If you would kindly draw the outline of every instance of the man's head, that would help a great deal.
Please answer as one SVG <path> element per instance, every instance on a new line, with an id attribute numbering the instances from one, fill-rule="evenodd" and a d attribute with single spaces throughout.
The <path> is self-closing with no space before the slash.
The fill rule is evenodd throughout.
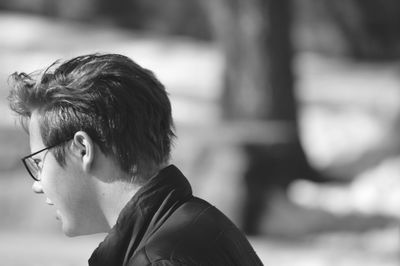
<path id="1" fill-rule="evenodd" d="M 46 194 L 48 204 L 55 205 L 65 233 L 70 236 L 104 232 L 115 222 L 115 211 L 124 206 L 117 206 L 125 202 L 124 196 L 131 197 L 130 192 L 124 189 L 131 187 L 126 183 L 132 181 L 135 187 L 142 185 L 158 168 L 167 163 L 174 135 L 170 103 L 164 88 L 151 72 L 141 67 L 126 57 L 114 54 L 93 54 L 74 58 L 63 63 L 55 63 L 38 75 L 28 75 L 24 73 L 16 73 L 11 76 L 12 86 L 9 97 L 11 109 L 19 114 L 26 129 L 29 133 L 32 154 L 24 158 L 24 162 L 35 181 L 33 186 L 34 192 Z"/>
<path id="2" fill-rule="evenodd" d="M 154 167 L 168 161 L 171 147 L 171 142 L 174 136 L 170 102 L 163 86 L 150 71 L 141 67 L 125 56 L 114 54 L 92 54 L 74 58 L 61 64 L 56 62 L 43 72 L 35 77 L 22 73 L 14 73 L 11 77 L 13 86 L 9 98 L 11 108 L 20 115 L 25 121 L 29 121 L 32 113 L 36 110 L 39 115 L 41 136 L 45 145 L 50 146 L 71 139 L 77 131 L 86 132 L 99 147 L 104 154 L 116 160 L 120 166 L 122 170 L 139 179 L 143 183 Z M 51 150 L 62 167 L 65 163 L 65 145 L 60 145 Z"/>

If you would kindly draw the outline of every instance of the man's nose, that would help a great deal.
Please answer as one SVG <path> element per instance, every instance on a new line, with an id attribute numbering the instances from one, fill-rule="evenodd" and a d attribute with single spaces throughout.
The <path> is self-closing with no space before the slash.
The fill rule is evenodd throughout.
<path id="1" fill-rule="evenodd" d="M 32 190 L 36 193 L 43 193 L 43 190 L 40 182 L 36 181 L 35 181 L 32 186 Z"/>

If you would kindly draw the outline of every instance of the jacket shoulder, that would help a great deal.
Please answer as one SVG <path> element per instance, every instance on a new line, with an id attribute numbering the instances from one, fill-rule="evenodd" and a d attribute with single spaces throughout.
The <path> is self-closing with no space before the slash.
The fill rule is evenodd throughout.
<path id="1" fill-rule="evenodd" d="M 202 199 L 194 198 L 181 206 L 147 239 L 143 248 L 131 259 L 146 259 L 148 263 L 173 263 L 171 264 L 153 264 L 158 265 L 234 265 L 238 262 L 249 257 L 258 258 L 246 238 L 228 218 L 212 205 Z M 238 265 L 262 265 L 250 263 Z M 134 265 L 148 265 L 146 264 L 131 264 Z"/>

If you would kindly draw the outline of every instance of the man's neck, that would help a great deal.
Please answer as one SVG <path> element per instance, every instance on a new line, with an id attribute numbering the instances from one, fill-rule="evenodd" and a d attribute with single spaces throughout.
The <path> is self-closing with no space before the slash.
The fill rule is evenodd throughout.
<path id="1" fill-rule="evenodd" d="M 134 196 L 140 188 L 142 186 L 135 185 L 128 182 L 117 180 L 111 183 L 102 184 L 101 193 L 99 196 L 99 201 L 103 212 L 110 229 L 114 226 L 118 218 L 121 211 L 126 205 Z"/>
<path id="2" fill-rule="evenodd" d="M 115 225 L 120 214 L 122 210 L 126 205 L 134 196 L 137 192 L 142 186 L 134 183 L 130 182 L 131 178 L 126 175 L 124 177 L 108 183 L 101 182 L 99 185 L 101 193 L 100 191 L 99 199 L 100 205 L 110 229 Z M 156 176 L 166 165 L 166 163 L 155 168 L 152 172 L 146 179 L 146 181 Z"/>

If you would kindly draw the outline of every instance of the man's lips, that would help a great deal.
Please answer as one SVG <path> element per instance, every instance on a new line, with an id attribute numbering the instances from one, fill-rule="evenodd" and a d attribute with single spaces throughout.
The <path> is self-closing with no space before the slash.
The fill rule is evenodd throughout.
<path id="1" fill-rule="evenodd" d="M 56 217 L 54 217 L 58 220 L 61 220 L 61 214 L 59 210 L 56 210 Z M 46 198 L 46 203 L 49 205 L 53 206 L 55 204 L 48 198 Z"/>
<path id="2" fill-rule="evenodd" d="M 50 205 L 54 205 L 52 201 L 48 198 L 46 198 L 46 203 Z"/>

